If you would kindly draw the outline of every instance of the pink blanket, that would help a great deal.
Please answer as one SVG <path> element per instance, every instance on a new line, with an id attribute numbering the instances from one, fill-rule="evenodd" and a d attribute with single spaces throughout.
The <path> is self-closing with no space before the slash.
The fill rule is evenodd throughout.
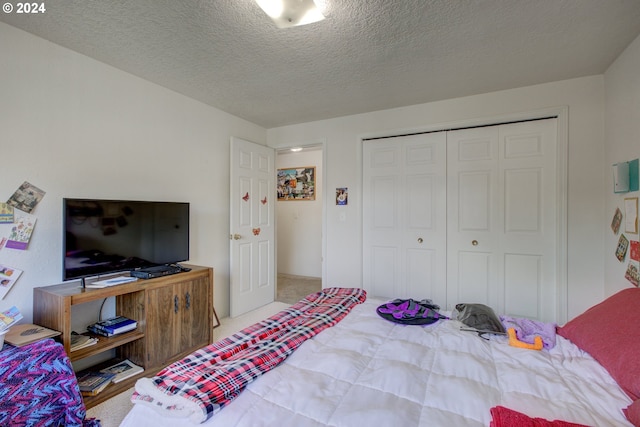
<path id="1" fill-rule="evenodd" d="M 581 424 L 577 424 L 559 420 L 550 421 L 540 418 L 532 418 L 524 414 L 507 408 L 502 406 L 497 406 L 490 409 L 492 420 L 489 427 L 590 427 Z"/>

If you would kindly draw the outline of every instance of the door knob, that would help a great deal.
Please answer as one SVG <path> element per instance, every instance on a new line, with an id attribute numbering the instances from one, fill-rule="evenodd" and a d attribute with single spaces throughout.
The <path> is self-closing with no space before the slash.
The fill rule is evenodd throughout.
<path id="1" fill-rule="evenodd" d="M 237 234 L 233 234 L 231 235 L 230 233 L 230 239 L 237 240 L 241 239 L 241 235 Z"/>
<path id="2" fill-rule="evenodd" d="M 471 242 L 473 246 L 477 246 L 478 245 L 478 241 L 476 240 L 474 240 Z"/>
<path id="3" fill-rule="evenodd" d="M 423 243 L 423 238 L 420 237 L 417 239 L 418 243 L 421 243 L 419 244 Z"/>

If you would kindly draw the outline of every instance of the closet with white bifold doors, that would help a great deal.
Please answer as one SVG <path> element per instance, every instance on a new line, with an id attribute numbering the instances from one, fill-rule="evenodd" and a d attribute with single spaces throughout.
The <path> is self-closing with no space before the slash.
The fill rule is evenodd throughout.
<path id="1" fill-rule="evenodd" d="M 370 295 L 386 298 L 430 298 L 448 310 L 460 302 L 482 303 L 491 306 L 498 313 L 553 322 L 558 316 L 557 250 L 558 226 L 557 118 L 549 118 L 513 123 L 367 140 L 363 141 L 363 285 Z"/>

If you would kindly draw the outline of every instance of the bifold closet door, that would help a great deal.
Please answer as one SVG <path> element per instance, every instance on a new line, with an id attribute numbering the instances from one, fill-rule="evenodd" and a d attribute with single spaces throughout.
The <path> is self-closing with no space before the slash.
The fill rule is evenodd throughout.
<path id="1" fill-rule="evenodd" d="M 363 274 L 364 288 L 374 296 L 393 298 L 429 298 L 444 306 L 446 299 L 446 133 L 440 132 L 428 134 L 380 139 L 363 142 Z"/>
<path id="2" fill-rule="evenodd" d="M 487 304 L 500 313 L 555 322 L 557 305 L 556 276 L 557 199 L 556 154 L 557 139 L 556 118 L 520 123 L 447 132 L 447 192 L 448 196 L 447 209 L 447 305 L 449 309 L 458 302 L 474 302 Z"/>

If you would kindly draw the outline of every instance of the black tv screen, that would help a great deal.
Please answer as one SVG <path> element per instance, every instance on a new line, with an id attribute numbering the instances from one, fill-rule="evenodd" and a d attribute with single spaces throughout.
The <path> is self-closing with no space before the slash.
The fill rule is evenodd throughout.
<path id="1" fill-rule="evenodd" d="M 63 280 L 67 280 L 150 267 L 158 265 L 178 263 L 189 259 L 189 203 L 181 202 L 163 202 L 64 198 L 63 203 L 63 233 L 64 239 Z"/>

